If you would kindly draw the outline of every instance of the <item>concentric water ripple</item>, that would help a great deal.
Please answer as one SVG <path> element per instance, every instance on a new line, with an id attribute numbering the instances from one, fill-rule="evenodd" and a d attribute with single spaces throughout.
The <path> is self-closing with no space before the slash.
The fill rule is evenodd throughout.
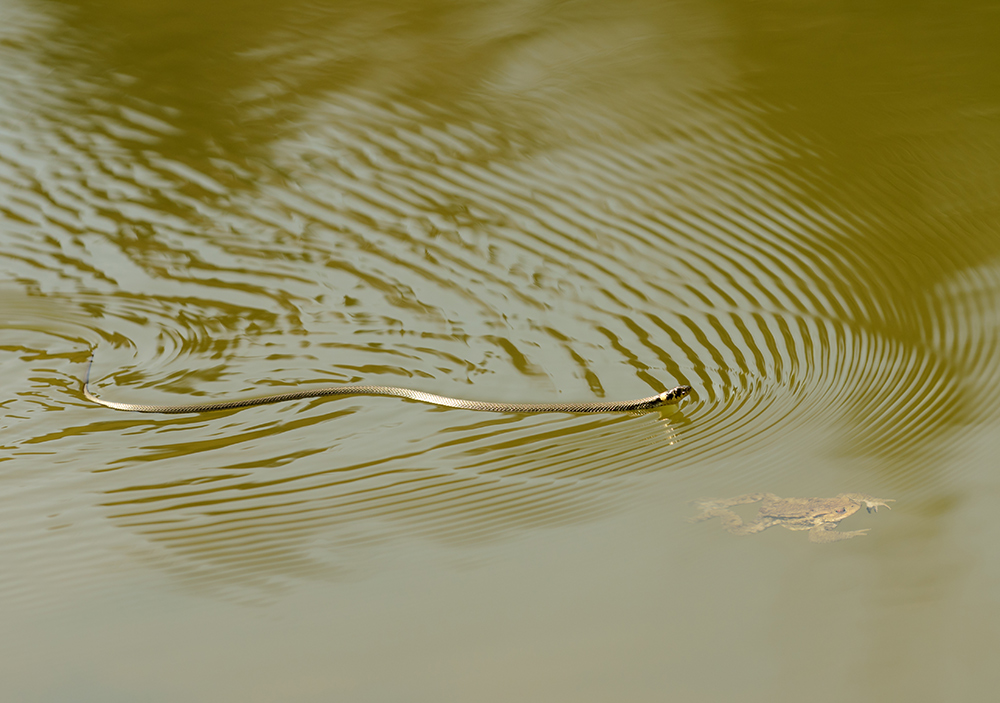
<path id="1" fill-rule="evenodd" d="M 433 99 L 360 81 L 294 96 L 296 80 L 243 88 L 242 101 L 296 116 L 249 158 L 235 150 L 240 134 L 191 149 L 167 148 L 189 127 L 177 110 L 92 78 L 56 87 L 42 79 L 54 58 L 31 53 L 31 37 L 49 30 L 19 19 L 20 35 L 4 44 L 0 62 L 0 267 L 5 305 L 0 367 L 6 388 L 2 466 L 9 467 L 5 513 L 24 538 L 2 547 L 21 561 L 34 552 L 48 555 L 22 577 L 8 575 L 7 592 L 30 600 L 29 582 L 50 572 L 54 553 L 82 586 L 99 583 L 119 549 L 134 552 L 186 582 L 223 588 L 265 587 L 351 568 L 369 548 L 404 534 L 456 542 L 493 539 L 537 528 L 590 520 L 626 507 L 645 477 L 660 473 L 717 478 L 735 462 L 746 462 L 741 485 L 786 482 L 819 452 L 841 451 L 882 467 L 867 479 L 874 486 L 917 475 L 950 448 L 939 436 L 964 410 L 996 415 L 997 404 L 976 389 L 996 382 L 998 268 L 996 247 L 940 248 L 941 257 L 910 260 L 899 223 L 912 223 L 927 237 L 953 227 L 882 206 L 883 180 L 834 197 L 811 144 L 770 125 L 772 107 L 718 86 L 709 75 L 688 76 L 694 88 L 677 93 L 660 86 L 632 109 L 611 107 L 583 92 L 561 107 L 572 113 L 558 126 L 540 117 L 560 108 L 558 91 L 523 103 L 509 99 L 517 68 L 543 46 L 492 48 L 487 74 L 458 99 Z M 133 416 L 91 406 L 79 392 L 84 363 L 94 350 L 94 386 L 109 399 L 160 403 L 270 392 L 293 385 L 359 382 L 400 385 L 464 398 L 535 401 L 641 397 L 679 383 L 692 384 L 697 395 L 676 414 L 593 417 L 482 416 L 385 399 L 320 400 L 204 416 Z M 281 56 L 289 47 L 276 39 L 252 56 Z M 89 496 L 87 506 L 63 505 L 69 492 Z M 585 33 L 557 47 L 570 57 Z"/>

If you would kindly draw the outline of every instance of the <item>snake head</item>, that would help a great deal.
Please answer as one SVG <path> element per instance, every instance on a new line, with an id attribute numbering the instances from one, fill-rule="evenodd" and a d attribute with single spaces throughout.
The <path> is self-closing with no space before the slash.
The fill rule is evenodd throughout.
<path id="1" fill-rule="evenodd" d="M 675 404 L 682 399 L 689 395 L 693 389 L 689 386 L 683 385 L 663 392 L 659 394 L 660 404 Z"/>

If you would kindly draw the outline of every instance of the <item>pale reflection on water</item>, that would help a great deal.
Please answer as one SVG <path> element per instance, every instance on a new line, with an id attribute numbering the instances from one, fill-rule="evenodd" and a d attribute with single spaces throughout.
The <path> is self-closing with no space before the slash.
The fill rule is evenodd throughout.
<path id="1" fill-rule="evenodd" d="M 980 699 L 993 683 L 984 658 L 998 643 L 992 499 L 995 494 L 1000 258 L 996 69 L 986 6 L 968 2 L 943 27 L 926 11 L 768 5 L 653 3 L 552 3 L 101 5 L 0 1 L 0 260 L 2 405 L 0 587 L 9 633 L 0 676 L 15 700 L 608 700 L 837 698 Z M 640 397 L 685 382 L 697 391 L 677 412 L 597 416 L 481 415 L 380 398 L 317 400 L 202 416 L 161 417 L 118 413 L 87 403 L 79 384 L 92 349 L 95 387 L 110 400 L 175 403 L 265 393 L 301 384 L 380 383 L 469 398 L 538 402 Z M 762 492 L 795 497 L 863 493 L 894 499 L 892 513 L 850 515 L 840 529 L 871 529 L 864 538 L 823 546 L 777 530 L 738 538 L 711 524 L 689 525 L 693 501 Z"/>

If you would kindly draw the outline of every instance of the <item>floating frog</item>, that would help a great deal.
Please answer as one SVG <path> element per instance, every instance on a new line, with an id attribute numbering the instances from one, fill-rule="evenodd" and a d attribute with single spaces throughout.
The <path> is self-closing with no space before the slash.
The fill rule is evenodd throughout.
<path id="1" fill-rule="evenodd" d="M 777 525 L 792 530 L 808 530 L 810 540 L 814 542 L 831 542 L 864 535 L 870 528 L 841 532 L 834 531 L 840 521 L 858 511 L 863 505 L 869 513 L 875 511 L 881 506 L 891 509 L 887 504 L 891 499 L 878 499 L 865 494 L 843 493 L 833 498 L 782 498 L 770 493 L 753 493 L 722 500 L 699 502 L 700 514 L 691 519 L 692 523 L 717 517 L 721 518 L 724 527 L 732 534 L 741 535 L 756 533 Z M 759 511 L 754 520 L 746 522 L 729 507 L 750 504 L 760 502 Z"/>

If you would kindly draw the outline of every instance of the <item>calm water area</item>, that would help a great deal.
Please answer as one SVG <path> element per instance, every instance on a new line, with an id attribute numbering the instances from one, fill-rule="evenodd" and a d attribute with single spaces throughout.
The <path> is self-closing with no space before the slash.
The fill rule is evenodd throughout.
<path id="1" fill-rule="evenodd" d="M 1000 4 L 985 0 L 942 3 L 527 0 L 405 2 L 0 0 L 0 700 L 33 702 L 329 702 L 994 701 L 1000 688 L 1000 185 Z M 560 402 L 642 398 L 683 383 L 695 389 L 679 406 L 634 414 L 487 414 L 380 397 L 323 398 L 205 414 L 124 413 L 89 402 L 81 388 L 91 354 L 93 391 L 115 402 L 183 404 L 350 383 L 391 385 L 481 401 Z M 762 502 L 730 506 L 727 499 L 766 492 L 782 499 L 862 494 L 893 502 L 875 513 L 848 504 L 823 518 L 814 500 L 782 519 Z M 820 544 L 800 529 L 818 523 L 854 537 Z M 693 521 L 707 503 L 721 507 L 712 519 Z M 740 520 L 766 530 L 734 535 Z"/>

